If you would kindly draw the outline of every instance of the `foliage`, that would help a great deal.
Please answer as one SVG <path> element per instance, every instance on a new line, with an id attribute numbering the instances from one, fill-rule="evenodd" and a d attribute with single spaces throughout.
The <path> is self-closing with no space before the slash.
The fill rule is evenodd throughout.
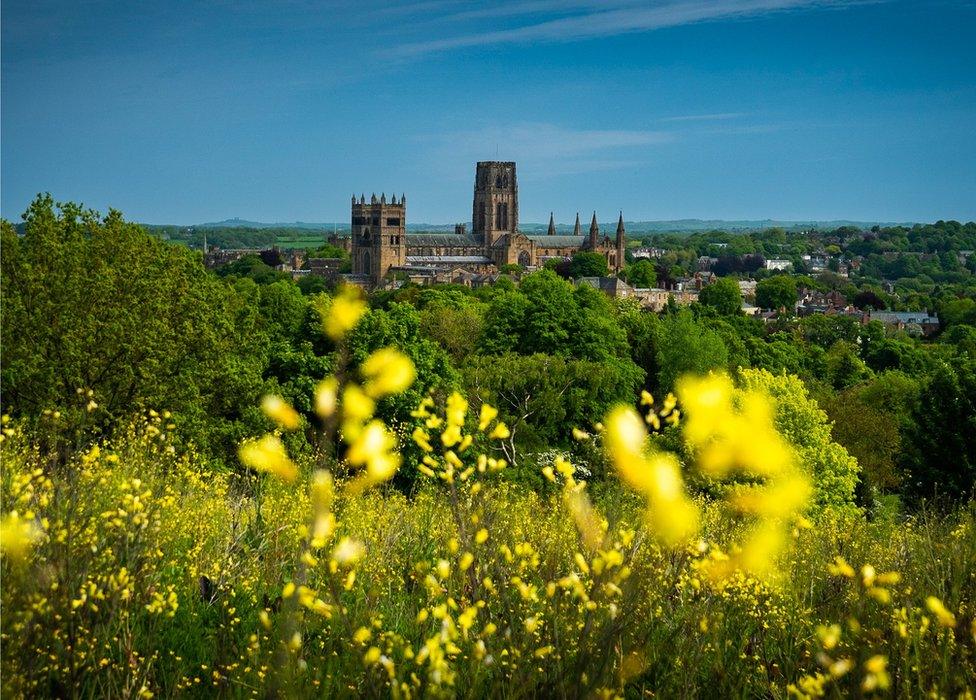
<path id="1" fill-rule="evenodd" d="M 838 340 L 829 349 L 826 356 L 826 372 L 827 378 L 836 389 L 843 389 L 851 387 L 864 381 L 869 377 L 870 371 L 858 354 L 855 346 L 842 340 Z"/>
<path id="2" fill-rule="evenodd" d="M 236 277 L 249 278 L 260 284 L 268 284 L 278 281 L 290 280 L 288 273 L 282 272 L 269 265 L 256 254 L 248 254 L 221 266 L 217 270 L 218 274 L 225 277 Z"/>
<path id="3" fill-rule="evenodd" d="M 966 355 L 949 362 L 941 364 L 928 381 L 912 410 L 912 419 L 902 455 L 902 464 L 905 474 L 905 492 L 913 500 L 928 498 L 951 500 L 972 499 L 976 485 L 976 359 Z"/>
<path id="4" fill-rule="evenodd" d="M 725 369 L 728 364 L 728 351 L 724 343 L 716 332 L 708 329 L 694 319 L 693 315 L 685 309 L 674 315 L 662 318 L 659 327 L 659 340 L 657 348 L 658 386 L 661 391 L 671 390 L 675 385 L 678 377 L 687 374 L 704 374 L 713 369 Z"/>
<path id="5" fill-rule="evenodd" d="M 513 351 L 527 355 L 539 353 L 555 354 L 596 361 L 601 361 L 614 357 L 623 359 L 629 356 L 626 333 L 619 323 L 608 298 L 600 292 L 587 286 L 576 288 L 548 269 L 526 276 L 518 289 L 496 295 L 485 314 L 483 353 L 500 354 Z"/>
<path id="6" fill-rule="evenodd" d="M 704 305 L 712 307 L 721 314 L 728 315 L 733 315 L 741 313 L 742 303 L 742 295 L 736 280 L 728 277 L 721 277 L 703 288 L 699 294 L 699 302 Z"/>
<path id="7" fill-rule="evenodd" d="M 324 258 L 348 260 L 351 255 L 343 248 L 332 244 L 326 243 L 312 250 L 308 251 L 307 257 L 312 258 Z"/>
<path id="8" fill-rule="evenodd" d="M 4 695 L 240 694 L 242 688 L 269 695 L 362 693 L 412 695 L 585 694 L 605 687 L 626 695 L 786 695 L 789 688 L 853 694 L 882 683 L 906 698 L 931 691 L 954 697 L 976 684 L 972 614 L 976 591 L 970 574 L 976 561 L 976 520 L 970 508 L 943 519 L 926 514 L 897 524 L 828 511 L 796 527 L 773 582 L 735 572 L 721 581 L 709 575 L 725 557 L 724 544 L 742 532 L 720 506 L 700 502 L 702 543 L 670 550 L 647 537 L 643 504 L 629 491 L 616 485 L 583 502 L 571 471 L 552 472 L 554 493 L 542 494 L 497 483 L 489 473 L 465 482 L 437 477 L 410 499 L 394 492 L 355 492 L 339 481 L 324 512 L 321 481 L 304 486 L 261 475 L 236 477 L 200 471 L 196 456 L 168 453 L 165 426 L 151 418 L 72 459 L 73 479 L 37 470 L 41 456 L 18 428 L 6 423 L 3 453 L 4 551 L 2 683 Z M 324 547 L 308 547 L 316 512 L 338 516 Z M 594 533 L 602 542 L 595 551 L 587 546 L 587 514 L 607 516 Z M 36 530 L 23 530 L 24 550 L 10 548 L 12 529 L 25 521 L 39 523 Z"/>
<path id="9" fill-rule="evenodd" d="M 5 404 L 23 415 L 37 418 L 46 410 L 59 410 L 63 435 L 73 443 L 79 431 L 108 430 L 120 419 L 151 406 L 179 412 L 183 435 L 203 445 L 233 442 L 255 426 L 252 406 L 261 392 L 265 349 L 247 340 L 253 334 L 260 335 L 257 317 L 242 298 L 207 274 L 192 251 L 158 241 L 114 211 L 104 218 L 70 203 L 56 206 L 49 196 L 38 196 L 25 215 L 24 237 L 19 239 L 10 225 L 3 222 L 3 279 L 2 372 Z"/>
<path id="10" fill-rule="evenodd" d="M 824 399 L 820 399 L 821 405 L 832 422 L 832 438 L 844 447 L 857 461 L 862 471 L 862 483 L 870 490 L 893 492 L 899 485 L 901 480 L 897 465 L 897 460 L 901 450 L 901 438 L 900 427 L 896 416 L 869 403 L 864 397 L 860 388 L 836 393 L 830 392 Z"/>
<path id="11" fill-rule="evenodd" d="M 604 277 L 609 275 L 609 268 L 605 257 L 599 253 L 582 251 L 573 254 L 568 267 L 568 276 L 572 279 L 577 279 L 581 277 Z"/>
<path id="12" fill-rule="evenodd" d="M 758 281 L 756 288 L 756 305 L 761 308 L 775 310 L 785 309 L 788 313 L 792 313 L 797 299 L 796 281 L 791 277 L 786 275 L 777 275 Z"/>
<path id="13" fill-rule="evenodd" d="M 652 288 L 656 286 L 657 282 L 657 276 L 656 269 L 652 261 L 645 259 L 641 259 L 626 267 L 623 277 L 632 287 L 639 288 Z"/>
<path id="14" fill-rule="evenodd" d="M 464 383 L 472 400 L 497 407 L 512 433 L 511 444 L 524 451 L 573 446 L 573 427 L 590 429 L 595 416 L 603 416 L 614 404 L 629 402 L 642 384 L 643 374 L 633 363 L 610 360 L 598 362 L 540 354 L 525 356 L 507 355 L 474 357 L 464 370 Z M 513 449 L 508 454 L 510 461 L 517 463 L 518 459 Z"/>

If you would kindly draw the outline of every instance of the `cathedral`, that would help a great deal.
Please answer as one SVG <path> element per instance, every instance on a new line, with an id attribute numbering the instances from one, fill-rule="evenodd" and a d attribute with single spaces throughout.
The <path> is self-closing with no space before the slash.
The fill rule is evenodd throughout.
<path id="1" fill-rule="evenodd" d="M 557 235 L 552 214 L 546 235 L 525 235 L 518 228 L 518 188 L 515 162 L 486 161 L 477 163 L 473 201 L 471 234 L 467 233 L 465 225 L 457 225 L 454 234 L 407 234 L 406 229 L 406 196 L 386 198 L 385 194 L 378 198 L 374 194 L 368 203 L 364 195 L 352 198 L 351 217 L 351 252 L 353 277 L 370 286 L 380 286 L 400 273 L 410 274 L 419 270 L 451 270 L 462 269 L 473 272 L 496 272 L 505 264 L 516 264 L 527 269 L 540 267 L 549 259 L 567 260 L 578 251 L 596 252 L 605 257 L 611 271 L 618 272 L 624 264 L 625 235 L 622 214 L 618 222 L 615 238 L 600 234 L 595 211 L 587 235 L 582 234 L 578 213 L 573 235 Z"/>

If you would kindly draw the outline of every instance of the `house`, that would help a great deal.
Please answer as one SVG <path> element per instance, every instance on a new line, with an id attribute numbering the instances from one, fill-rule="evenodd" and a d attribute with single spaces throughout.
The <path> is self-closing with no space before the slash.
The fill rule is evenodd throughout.
<path id="1" fill-rule="evenodd" d="M 911 334 L 922 335 L 926 337 L 930 336 L 939 330 L 940 324 L 938 317 L 931 315 L 926 311 L 901 312 L 873 311 L 865 315 L 868 321 L 875 320 L 879 321 L 889 328 L 906 331 Z"/>
<path id="2" fill-rule="evenodd" d="M 618 278 L 614 277 L 583 277 L 576 280 L 576 286 L 585 285 L 590 286 L 602 291 L 612 298 L 629 298 L 634 296 L 634 289 L 626 283 Z"/>
<path id="3" fill-rule="evenodd" d="M 633 295 L 641 304 L 643 308 L 657 312 L 661 311 L 667 306 L 669 298 L 673 298 L 678 305 L 688 305 L 698 300 L 698 292 L 690 290 L 670 290 L 659 288 L 637 288 L 633 290 Z"/>
<path id="4" fill-rule="evenodd" d="M 663 257 L 667 251 L 665 249 L 656 247 L 641 247 L 633 250 L 631 254 L 634 259 L 655 259 Z"/>
<path id="5" fill-rule="evenodd" d="M 749 279 L 747 280 L 737 280 L 741 295 L 745 297 L 750 296 L 748 297 L 754 296 L 757 284 L 756 280 Z"/>

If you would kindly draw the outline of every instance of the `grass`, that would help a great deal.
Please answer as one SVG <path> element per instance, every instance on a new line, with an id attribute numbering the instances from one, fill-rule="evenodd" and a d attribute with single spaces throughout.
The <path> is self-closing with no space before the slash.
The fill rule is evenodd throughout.
<path id="1" fill-rule="evenodd" d="M 267 475 L 209 473 L 192 453 L 177 454 L 165 418 L 150 415 L 117 438 L 55 464 L 34 439 L 8 423 L 2 449 L 6 549 L 2 564 L 2 679 L 4 697 L 180 695 L 267 696 L 613 696 L 842 696 L 859 694 L 963 696 L 976 690 L 976 522 L 972 504 L 949 514 L 888 515 L 869 522 L 855 512 L 824 511 L 790 533 L 791 545 L 778 561 L 779 575 L 764 580 L 738 573 L 718 580 L 709 576 L 708 563 L 734 550 L 738 525 L 719 503 L 701 501 L 702 528 L 697 539 L 672 549 L 659 545 L 645 526 L 643 498 L 613 480 L 591 490 L 592 507 L 600 520 L 599 547 L 590 546 L 559 486 L 539 493 L 506 481 L 504 468 L 477 478 L 478 489 L 437 480 L 423 484 L 409 497 L 384 487 L 354 494 L 338 485 L 330 508 L 338 524 L 324 548 L 308 547 L 310 515 L 316 507 L 306 476 L 290 484 Z M 34 543 L 18 555 L 8 535 L 15 510 Z M 932 610 L 928 596 L 936 596 L 954 616 L 952 627 Z M 343 537 L 362 544 L 362 552 L 340 548 Z"/>

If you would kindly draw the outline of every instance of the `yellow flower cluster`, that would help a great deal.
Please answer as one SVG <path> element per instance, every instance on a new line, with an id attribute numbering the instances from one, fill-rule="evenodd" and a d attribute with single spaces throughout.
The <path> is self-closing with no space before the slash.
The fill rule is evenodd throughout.
<path id="1" fill-rule="evenodd" d="M 686 493 L 678 459 L 672 454 L 649 451 L 646 429 L 642 420 L 634 410 L 626 407 L 617 407 L 607 417 L 605 439 L 606 448 L 617 471 L 626 483 L 644 496 L 647 501 L 647 521 L 652 531 L 667 545 L 674 546 L 683 543 L 696 532 L 699 518 L 698 510 Z"/>
<path id="2" fill-rule="evenodd" d="M 482 404 L 479 414 L 477 430 L 465 433 L 468 414 L 468 401 L 456 391 L 447 397 L 446 407 L 443 416 L 430 412 L 433 405 L 432 399 L 426 398 L 411 415 L 421 420 L 423 424 L 416 427 L 411 436 L 414 442 L 426 453 L 417 469 L 423 474 L 452 484 L 457 480 L 467 483 L 474 474 L 496 473 L 507 467 L 507 461 L 503 458 L 490 457 L 483 452 L 466 465 L 463 458 L 475 442 L 476 434 L 483 434 L 490 440 L 503 440 L 511 434 L 503 421 L 496 421 L 498 410 L 486 404 Z M 434 444 L 438 442 L 442 449 L 441 455 L 436 453 Z M 481 486 L 475 486 L 475 494 Z M 493 422 L 495 427 L 488 431 Z"/>
<path id="3" fill-rule="evenodd" d="M 330 306 L 323 311 L 324 329 L 327 335 L 334 341 L 341 341 L 348 332 L 354 328 L 367 310 L 367 304 L 356 287 L 349 285 L 344 285 L 340 289 L 338 294 L 333 298 Z"/>
<path id="4" fill-rule="evenodd" d="M 721 579 L 737 568 L 765 578 L 777 575 L 776 558 L 787 546 L 790 523 L 801 519 L 812 493 L 810 481 L 798 468 L 789 445 L 779 434 L 774 424 L 772 398 L 756 391 L 736 392 L 730 378 L 725 375 L 713 374 L 706 377 L 685 377 L 679 381 L 677 391 L 680 402 L 684 408 L 683 435 L 695 455 L 698 468 L 708 477 L 722 479 L 738 475 L 754 483 L 734 484 L 729 490 L 726 502 L 742 516 L 754 520 L 751 529 L 727 559 L 715 562 L 710 571 L 711 576 Z"/>

